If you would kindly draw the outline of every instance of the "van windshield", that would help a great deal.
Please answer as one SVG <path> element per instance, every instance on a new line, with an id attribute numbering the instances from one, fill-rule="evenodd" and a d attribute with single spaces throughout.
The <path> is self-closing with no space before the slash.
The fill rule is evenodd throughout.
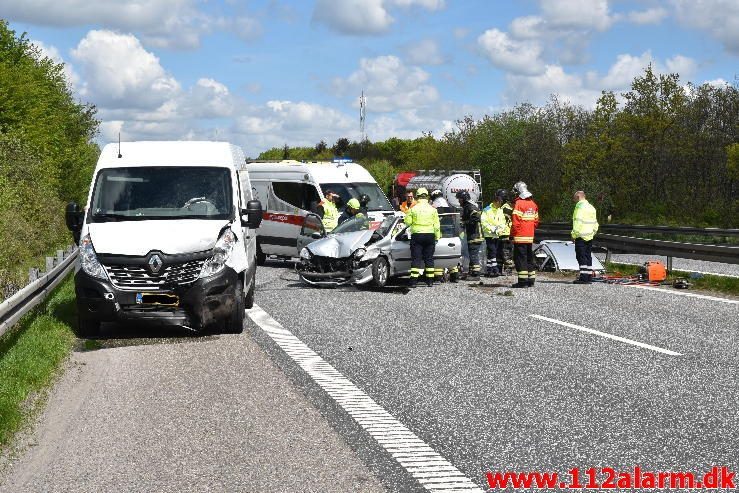
<path id="1" fill-rule="evenodd" d="M 321 188 L 324 194 L 328 191 L 332 191 L 340 196 L 340 200 L 337 206 L 340 207 L 344 206 L 350 199 L 355 198 L 359 199 L 361 195 L 365 194 L 370 198 L 366 208 L 370 211 L 394 211 L 388 200 L 380 188 L 376 183 L 331 183 L 325 184 L 321 183 Z"/>
<path id="2" fill-rule="evenodd" d="M 173 167 L 136 167 L 103 169 L 97 175 L 91 205 L 91 222 L 167 219 L 229 219 L 232 215 L 232 198 L 230 169 L 217 167 Z"/>

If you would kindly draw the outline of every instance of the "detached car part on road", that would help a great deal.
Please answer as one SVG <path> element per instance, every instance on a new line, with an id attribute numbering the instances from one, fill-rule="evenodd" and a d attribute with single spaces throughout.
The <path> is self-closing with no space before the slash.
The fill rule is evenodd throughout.
<path id="1" fill-rule="evenodd" d="M 79 237 L 80 259 L 75 275 L 78 315 L 78 336 L 95 336 L 99 331 L 101 322 L 138 321 L 181 326 L 195 330 L 208 330 L 221 327 L 227 332 L 243 331 L 244 309 L 252 307 L 254 300 L 256 261 L 256 231 L 262 219 L 262 205 L 253 199 L 248 175 L 236 173 L 245 161 L 240 147 L 220 142 L 130 142 L 103 147 L 92 181 L 87 206 L 83 212 L 74 202 L 67 206 L 66 225 Z"/>
<path id="2" fill-rule="evenodd" d="M 372 284 L 382 288 L 391 278 L 410 274 L 411 265 L 410 240 L 402 214 L 398 213 L 381 221 L 370 221 L 363 217 L 356 217 L 341 224 L 327 236 L 320 218 L 313 214 L 307 216 L 298 236 L 298 245 L 300 249 L 300 261 L 297 267 L 301 280 L 309 285 L 332 287 L 349 284 L 362 285 Z M 434 259 L 436 268 L 450 269 L 461 264 L 461 242 L 459 236 L 458 214 L 441 214 L 440 218 L 442 225 L 442 237 L 437 241 Z"/>

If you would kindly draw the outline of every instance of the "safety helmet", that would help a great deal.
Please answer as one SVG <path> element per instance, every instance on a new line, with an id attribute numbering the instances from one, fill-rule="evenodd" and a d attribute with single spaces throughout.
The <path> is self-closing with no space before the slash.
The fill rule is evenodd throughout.
<path id="1" fill-rule="evenodd" d="M 430 197 L 433 199 L 435 199 L 443 196 L 443 194 L 441 190 L 437 189 L 432 191 Z"/>
<path id="2" fill-rule="evenodd" d="M 429 193 L 427 189 L 422 187 L 416 190 L 416 196 L 420 198 L 421 197 L 428 197 L 429 195 Z"/>
<path id="3" fill-rule="evenodd" d="M 513 185 L 513 192 L 518 195 L 521 199 L 525 199 L 531 197 L 532 195 L 528 190 L 527 186 L 524 182 L 520 181 Z"/>
<path id="4" fill-rule="evenodd" d="M 360 205 L 359 201 L 355 198 L 351 198 L 347 203 L 347 207 L 353 209 L 357 210 L 360 209 Z"/>
<path id="5" fill-rule="evenodd" d="M 503 189 L 497 189 L 495 193 L 495 198 L 501 200 L 501 202 L 505 202 L 507 198 L 507 192 Z"/>
<path id="6" fill-rule="evenodd" d="M 470 193 L 466 190 L 459 190 L 455 195 L 456 198 L 460 201 L 469 201 L 470 199 Z"/>

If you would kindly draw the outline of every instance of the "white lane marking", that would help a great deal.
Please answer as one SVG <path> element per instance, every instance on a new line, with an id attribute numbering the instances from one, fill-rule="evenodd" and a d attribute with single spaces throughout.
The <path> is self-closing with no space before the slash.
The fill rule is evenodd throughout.
<path id="1" fill-rule="evenodd" d="M 675 295 L 690 297 L 715 301 L 731 304 L 739 304 L 739 300 L 735 300 L 705 295 L 678 291 L 672 290 L 667 290 L 655 287 L 648 286 L 632 285 L 623 285 L 629 287 L 642 289 L 660 292 Z"/>
<path id="2" fill-rule="evenodd" d="M 252 309 L 246 310 L 247 315 L 339 405 L 371 436 L 415 479 L 428 491 L 437 491 L 442 488 L 446 491 L 483 493 L 482 489 L 434 450 L 328 363 L 258 306 L 254 305 Z M 426 483 L 431 476 L 440 478 L 439 482 Z M 416 462 L 411 459 L 421 457 L 424 461 Z"/>
<path id="3" fill-rule="evenodd" d="M 600 336 L 640 347 L 661 353 L 673 356 L 682 356 L 682 354 L 666 349 L 618 336 L 581 326 L 542 316 L 533 314 L 530 315 L 530 317 L 550 322 L 556 324 L 575 329 Z"/>

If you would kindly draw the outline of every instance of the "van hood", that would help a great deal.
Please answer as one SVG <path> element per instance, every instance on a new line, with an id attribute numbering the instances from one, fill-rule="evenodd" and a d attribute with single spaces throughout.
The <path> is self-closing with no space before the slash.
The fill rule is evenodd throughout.
<path id="1" fill-rule="evenodd" d="M 230 222 L 222 220 L 201 220 L 180 219 L 170 220 L 129 221 L 94 223 L 88 224 L 88 231 L 90 235 L 96 252 L 102 254 L 137 256 L 144 256 L 153 250 L 172 255 L 207 251 L 214 247 L 221 229 Z"/>

